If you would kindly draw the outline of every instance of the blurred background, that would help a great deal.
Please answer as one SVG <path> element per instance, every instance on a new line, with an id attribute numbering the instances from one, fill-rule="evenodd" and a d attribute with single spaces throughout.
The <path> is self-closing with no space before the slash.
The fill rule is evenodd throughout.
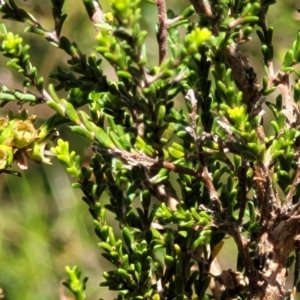
<path id="1" fill-rule="evenodd" d="M 39 299 L 48 300 L 73 298 L 61 286 L 65 276 L 64 269 L 66 265 L 77 265 L 82 271 L 84 275 L 90 278 L 87 284 L 87 299 L 112 299 L 114 294 L 98 286 L 102 279 L 102 270 L 107 270 L 109 266 L 102 257 L 97 245 L 99 241 L 95 235 L 91 218 L 86 205 L 81 199 L 81 192 L 70 188 L 71 179 L 62 167 L 54 158 L 52 166 L 43 166 L 30 163 L 28 171 L 21 171 L 22 178 L 0 173 L 0 286 L 3 290 L 6 300 L 28 300 Z M 268 19 L 269 25 L 274 26 L 275 72 L 279 68 L 285 52 L 291 45 L 300 27 L 300 15 L 296 12 L 299 2 L 295 0 L 285 0 L 272 7 Z M 8 30 L 21 34 L 25 41 L 31 45 L 31 58 L 34 65 L 38 67 L 39 74 L 49 83 L 47 75 L 59 65 L 64 67 L 68 58 L 62 51 L 53 47 L 44 38 L 29 33 L 23 34 L 24 24 L 3 20 Z M 88 55 L 93 52 L 92 47 L 95 43 L 96 32 L 90 23 L 81 0 L 67 1 L 63 11 L 69 15 L 61 33 L 78 44 L 82 52 Z M 144 1 L 142 8 L 143 19 L 142 26 L 149 31 L 147 42 L 150 62 L 157 63 L 157 50 L 154 33 L 157 20 L 156 7 Z M 15 2 L 29 12 L 47 29 L 51 31 L 53 27 L 51 11 L 51 1 L 28 0 Z M 242 47 L 258 74 L 258 79 L 263 77 L 262 57 L 256 35 L 253 34 L 253 43 L 247 43 Z M 66 127 L 60 129 L 60 136 L 70 141 L 70 148 L 85 158 L 88 164 L 90 154 L 88 150 L 90 142 L 71 134 Z M 6 67 L 6 59 L 0 57 L 0 83 L 11 88 L 22 88 L 23 77 Z M 235 269 L 236 259 L 236 250 L 230 238 L 222 251 L 221 265 L 225 268 Z M 54 113 L 45 106 L 27 107 L 30 114 L 37 114 L 40 124 Z M 190 3 L 185 0 L 167 1 L 168 7 L 178 14 Z M 5 115 L 9 109 L 18 109 L 13 103 L 1 109 L 0 116 Z M 111 69 L 104 61 L 103 65 L 109 78 L 115 78 Z M 109 11 L 109 1 L 101 1 L 104 11 Z M 12 168 L 18 171 L 17 165 Z M 63 298 L 64 292 L 67 298 Z"/>

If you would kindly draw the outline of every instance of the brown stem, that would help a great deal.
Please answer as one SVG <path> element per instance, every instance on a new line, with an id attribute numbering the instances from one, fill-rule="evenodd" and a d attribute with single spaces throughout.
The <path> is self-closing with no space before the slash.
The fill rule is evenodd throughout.
<path id="1" fill-rule="evenodd" d="M 190 0 L 195 9 L 198 14 L 203 14 L 211 18 L 214 17 L 209 0 Z"/>
<path id="2" fill-rule="evenodd" d="M 154 185 L 152 183 L 151 185 L 151 180 L 148 180 L 146 184 L 147 187 L 152 193 L 159 201 L 164 203 L 175 212 L 177 209 L 177 205 L 180 203 L 179 198 L 176 192 L 176 191 L 169 180 L 164 180 L 164 181 Z"/>
<path id="3" fill-rule="evenodd" d="M 222 205 L 217 192 L 215 189 L 207 168 L 204 162 L 204 158 L 201 159 L 202 165 L 200 171 L 196 171 L 192 169 L 177 165 L 171 162 L 167 162 L 162 160 L 158 160 L 144 155 L 134 154 L 126 151 L 122 151 L 118 149 L 107 149 L 101 148 L 96 145 L 92 145 L 91 148 L 93 151 L 102 155 L 117 157 L 126 161 L 129 166 L 140 165 L 150 169 L 159 169 L 163 168 L 167 169 L 176 173 L 180 173 L 190 175 L 200 179 L 205 185 L 209 193 L 210 199 L 213 205 L 217 212 L 221 215 L 223 214 L 223 210 Z"/>
<path id="4" fill-rule="evenodd" d="M 44 89 L 41 91 L 42 97 L 43 95 L 43 100 L 47 101 L 52 100 L 52 98 L 48 92 Z"/>
<path id="5" fill-rule="evenodd" d="M 131 153 L 126 151 L 122 151 L 118 149 L 107 149 L 101 148 L 96 145 L 92 145 L 91 148 L 93 151 L 102 155 L 114 157 L 118 157 L 125 160 L 129 166 L 141 165 L 147 168 L 156 169 L 163 168 L 167 169 L 176 173 L 180 173 L 190 175 L 196 177 L 201 177 L 200 173 L 192 169 L 185 167 L 177 165 L 171 162 L 167 162 L 143 155 Z"/>
<path id="6" fill-rule="evenodd" d="M 268 169 L 263 165 L 253 165 L 254 179 L 253 179 L 256 184 L 256 188 L 258 199 L 259 210 L 261 214 L 260 222 L 262 227 L 266 226 L 271 218 L 276 216 L 274 215 L 279 212 L 277 211 L 278 207 L 277 200 L 273 188 L 272 180 L 269 173 Z"/>
<path id="7" fill-rule="evenodd" d="M 295 174 L 294 179 L 289 192 L 284 203 L 282 210 L 284 212 L 286 212 L 292 208 L 292 204 L 293 198 L 296 192 L 296 190 L 300 182 L 300 168 L 299 166 Z"/>
<path id="8" fill-rule="evenodd" d="M 281 78 L 280 77 L 280 82 L 278 86 L 279 89 L 283 99 L 283 108 L 282 113 L 286 116 L 288 125 L 292 126 L 297 120 L 297 115 L 299 115 L 298 109 L 294 102 L 293 98 L 291 94 L 291 89 L 289 83 L 289 74 L 283 74 Z"/>
<path id="9" fill-rule="evenodd" d="M 259 300 L 282 300 L 285 293 L 286 271 L 287 262 L 291 252 L 295 249 L 295 236 L 299 229 L 299 220 L 291 218 L 288 220 L 280 220 L 269 227 L 267 231 L 261 236 L 259 244 L 259 256 L 262 262 L 262 267 L 259 287 L 251 291 L 250 298 L 248 299 Z"/>
<path id="10" fill-rule="evenodd" d="M 250 288 L 254 290 L 257 286 L 259 281 L 259 274 L 255 267 L 250 255 L 249 250 L 249 240 L 242 236 L 241 233 L 235 224 L 229 220 L 227 220 L 224 225 L 228 228 L 227 229 L 228 233 L 232 236 L 238 248 L 238 251 L 241 256 L 242 259 L 244 264 L 246 276 L 248 277 L 250 284 Z"/>
<path id="11" fill-rule="evenodd" d="M 217 212 L 221 215 L 223 214 L 223 210 L 222 205 L 217 192 L 215 188 L 210 175 L 207 168 L 202 149 L 202 143 L 201 138 L 197 136 L 196 122 L 197 106 L 197 100 L 194 93 L 193 89 L 189 89 L 185 96 L 186 100 L 191 103 L 192 111 L 189 116 L 190 116 L 191 125 L 192 133 L 194 140 L 195 144 L 197 144 L 198 156 L 201 166 L 200 170 L 197 177 L 203 181 L 208 191 L 211 202 Z"/>
<path id="12" fill-rule="evenodd" d="M 294 274 L 293 287 L 296 287 L 297 283 L 299 279 L 300 271 L 300 250 L 299 248 L 295 250 L 295 267 Z"/>
<path id="13" fill-rule="evenodd" d="M 167 36 L 168 34 L 167 30 L 168 24 L 168 20 L 165 0 L 156 0 L 157 10 L 158 8 L 159 26 L 158 36 L 159 56 L 159 65 L 163 62 L 166 57 L 167 51 Z"/>
<path id="14" fill-rule="evenodd" d="M 243 92 L 243 101 L 247 106 L 248 113 L 255 116 L 261 111 L 261 105 L 260 100 L 261 96 L 259 92 L 256 74 L 246 58 L 242 55 L 237 44 L 236 43 L 232 43 L 227 50 L 225 56 L 225 60 L 227 67 L 231 68 L 233 77 L 237 86 L 239 90 Z"/>
<path id="15" fill-rule="evenodd" d="M 104 22 L 103 18 L 103 14 L 104 14 L 101 6 L 98 0 L 90 0 L 88 1 L 83 1 L 83 3 L 85 6 L 87 12 L 91 21 L 94 26 L 98 23 L 102 23 Z M 97 27 L 96 28 L 97 30 Z"/>
<path id="16" fill-rule="evenodd" d="M 220 200 L 217 192 L 214 186 L 211 178 L 208 171 L 207 167 L 204 165 L 203 165 L 198 176 L 203 182 L 208 191 L 211 202 L 215 210 L 221 215 L 223 215 L 224 211 Z"/>
<path id="17" fill-rule="evenodd" d="M 240 25 L 241 23 L 242 25 L 243 19 L 244 18 L 240 17 L 236 19 L 235 20 L 230 22 L 228 26 L 229 29 L 232 29 Z"/>
<path id="18" fill-rule="evenodd" d="M 247 200 L 247 170 L 248 168 L 245 159 L 243 159 L 239 174 L 239 190 L 238 199 L 240 206 L 238 220 L 238 226 L 241 227 L 243 223 L 243 220 L 245 212 Z"/>

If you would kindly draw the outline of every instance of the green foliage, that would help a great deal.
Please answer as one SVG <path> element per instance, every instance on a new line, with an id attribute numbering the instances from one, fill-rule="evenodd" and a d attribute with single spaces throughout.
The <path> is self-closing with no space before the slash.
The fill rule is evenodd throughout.
<path id="1" fill-rule="evenodd" d="M 54 154 L 74 180 L 73 187 L 80 189 L 90 212 L 103 256 L 111 265 L 111 269 L 103 273 L 104 280 L 100 285 L 118 293 L 118 299 L 225 299 L 232 297 L 240 299 L 279 299 L 296 296 L 299 271 L 299 238 L 298 233 L 299 177 L 300 74 L 298 68 L 300 60 L 300 33 L 284 56 L 280 70 L 274 71 L 273 27 L 268 27 L 266 19 L 269 8 L 275 1 L 193 1 L 178 15 L 166 10 L 164 1 L 111 1 L 110 11 L 104 13 L 97 1 L 82 1 L 97 32 L 92 52 L 89 56 L 82 52 L 77 44 L 61 34 L 66 15 L 62 13 L 64 1 L 52 1 L 54 31 L 48 31 L 31 15 L 11 0 L 1 2 L 0 9 L 4 18 L 29 24 L 25 31 L 40 35 L 68 56 L 67 66 L 60 66 L 49 75 L 55 83 L 47 86 L 32 63 L 29 54 L 30 47 L 19 35 L 8 31 L 3 23 L 0 28 L 1 53 L 8 59 L 7 66 L 17 71 L 25 78 L 23 91 L 2 86 L 0 95 L 1 107 L 14 101 L 19 105 L 48 105 L 54 114 L 38 128 L 33 127 L 34 116 L 29 116 L 25 109 L 16 114 L 11 112 L 0 120 L 0 170 L 7 173 L 14 162 L 26 169 L 25 157 L 39 163 L 50 163 L 49 153 Z M 159 21 L 156 29 L 159 61 L 156 65 L 149 58 L 147 44 L 148 33 L 142 26 L 142 6 L 157 4 Z M 263 62 L 266 74 L 260 87 L 256 72 L 239 48 L 242 43 L 249 42 L 255 29 L 260 42 Z M 67 140 L 57 138 L 61 125 L 65 125 L 75 134 L 88 140 L 94 155 L 87 166 L 80 155 L 71 150 Z M 238 250 L 236 270 L 213 270 L 215 262 L 227 236 L 232 236 Z M 77 299 L 86 299 L 86 278 L 81 281 L 78 268 L 66 267 L 68 278 L 65 284 Z M 285 294 L 285 276 L 279 277 L 292 265 L 292 251 L 296 251 L 293 288 Z M 270 123 L 274 131 L 268 135 L 264 127 L 264 102 L 273 114 Z M 117 78 L 113 80 L 105 74 L 102 60 L 108 61 Z M 289 81 L 290 74 L 297 78 L 292 91 Z M 270 95 L 278 88 L 275 104 Z M 113 225 L 107 214 L 112 214 L 117 225 Z M 106 192 L 109 196 L 109 203 L 102 201 Z"/>
<path id="2" fill-rule="evenodd" d="M 66 268 L 66 272 L 68 276 L 68 279 L 64 284 L 74 295 L 78 300 L 82 300 L 86 299 L 85 290 L 85 284 L 87 280 L 87 278 L 84 278 L 82 283 L 80 280 L 80 277 L 81 275 L 77 267 L 76 266 L 71 269 L 71 268 L 67 266 Z"/>

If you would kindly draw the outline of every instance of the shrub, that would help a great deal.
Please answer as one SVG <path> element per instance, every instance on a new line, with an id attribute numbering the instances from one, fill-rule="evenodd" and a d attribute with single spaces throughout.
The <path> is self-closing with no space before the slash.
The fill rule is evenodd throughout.
<path id="1" fill-rule="evenodd" d="M 69 55 L 68 68 L 59 67 L 49 75 L 57 83 L 46 86 L 38 68 L 31 62 L 29 45 L 18 35 L 7 30 L 3 23 L 0 28 L 0 51 L 7 59 L 7 65 L 24 76 L 23 91 L 2 85 L 0 96 L 1 107 L 13 101 L 20 105 L 49 105 L 54 114 L 39 127 L 34 124 L 36 117 L 30 114 L 30 108 L 10 113 L 0 119 L 0 172 L 15 175 L 20 173 L 10 169 L 14 161 L 25 170 L 29 159 L 38 163 L 51 164 L 50 153 L 54 154 L 74 180 L 73 187 L 81 190 L 91 215 L 103 257 L 111 263 L 111 269 L 103 274 L 105 280 L 100 284 L 118 293 L 117 299 L 272 299 L 295 298 L 300 268 L 299 251 L 299 218 L 300 174 L 299 163 L 300 151 L 299 126 L 300 72 L 297 66 L 300 60 L 300 32 L 287 52 L 278 71 L 273 66 L 273 27 L 269 27 L 266 22 L 269 6 L 276 2 L 272 0 L 234 1 L 212 1 L 194 0 L 178 15 L 167 9 L 164 0 L 147 1 L 158 7 L 158 22 L 156 34 L 158 46 L 158 64 L 149 59 L 146 44 L 148 32 L 141 27 L 142 12 L 140 0 L 111 0 L 111 9 L 105 13 L 97 1 L 87 0 L 83 2 L 97 33 L 93 52 L 88 56 L 80 51 L 78 45 L 60 34 L 66 15 L 62 12 L 64 1 L 51 1 L 55 31 L 48 31 L 30 14 L 18 6 L 13 0 L 1 1 L 0 9 L 4 18 L 26 23 L 26 31 L 42 36 L 50 43 Z M 84 165 L 80 156 L 70 149 L 68 141 L 58 138 L 58 132 L 64 123 L 72 132 L 89 140 L 94 154 L 88 166 Z M 260 40 L 265 74 L 263 78 L 259 78 L 249 59 L 240 51 L 240 44 L 250 41 L 255 29 Z M 227 237 L 232 237 L 238 250 L 236 269 L 223 270 L 218 263 L 218 257 Z M 86 299 L 85 288 L 86 278 L 82 280 L 77 267 L 66 267 L 68 279 L 65 283 L 77 299 Z M 103 58 L 113 67 L 117 80 L 107 78 L 102 66 Z M 295 267 L 292 289 L 285 288 L 288 271 L 294 263 Z M 272 112 L 272 133 L 264 126 L 265 110 Z M 118 225 L 114 226 L 106 216 L 107 210 L 113 214 Z M 109 204 L 102 203 L 106 192 L 109 196 Z M 279 90 L 275 102 L 269 95 Z M 290 77 L 296 82 L 291 86 Z"/>

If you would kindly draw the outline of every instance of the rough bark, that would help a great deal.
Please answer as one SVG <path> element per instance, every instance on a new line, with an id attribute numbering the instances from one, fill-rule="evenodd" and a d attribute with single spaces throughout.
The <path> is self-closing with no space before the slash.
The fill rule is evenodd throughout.
<path id="1" fill-rule="evenodd" d="M 299 228 L 299 224 L 298 220 L 292 219 L 282 220 L 268 229 L 260 238 L 259 256 L 262 262 L 263 269 L 260 273 L 260 279 L 257 283 L 257 286 L 252 289 L 250 299 L 255 300 L 278 300 L 283 298 L 285 293 L 286 271 L 287 262 L 290 254 L 294 249 L 295 237 Z"/>

